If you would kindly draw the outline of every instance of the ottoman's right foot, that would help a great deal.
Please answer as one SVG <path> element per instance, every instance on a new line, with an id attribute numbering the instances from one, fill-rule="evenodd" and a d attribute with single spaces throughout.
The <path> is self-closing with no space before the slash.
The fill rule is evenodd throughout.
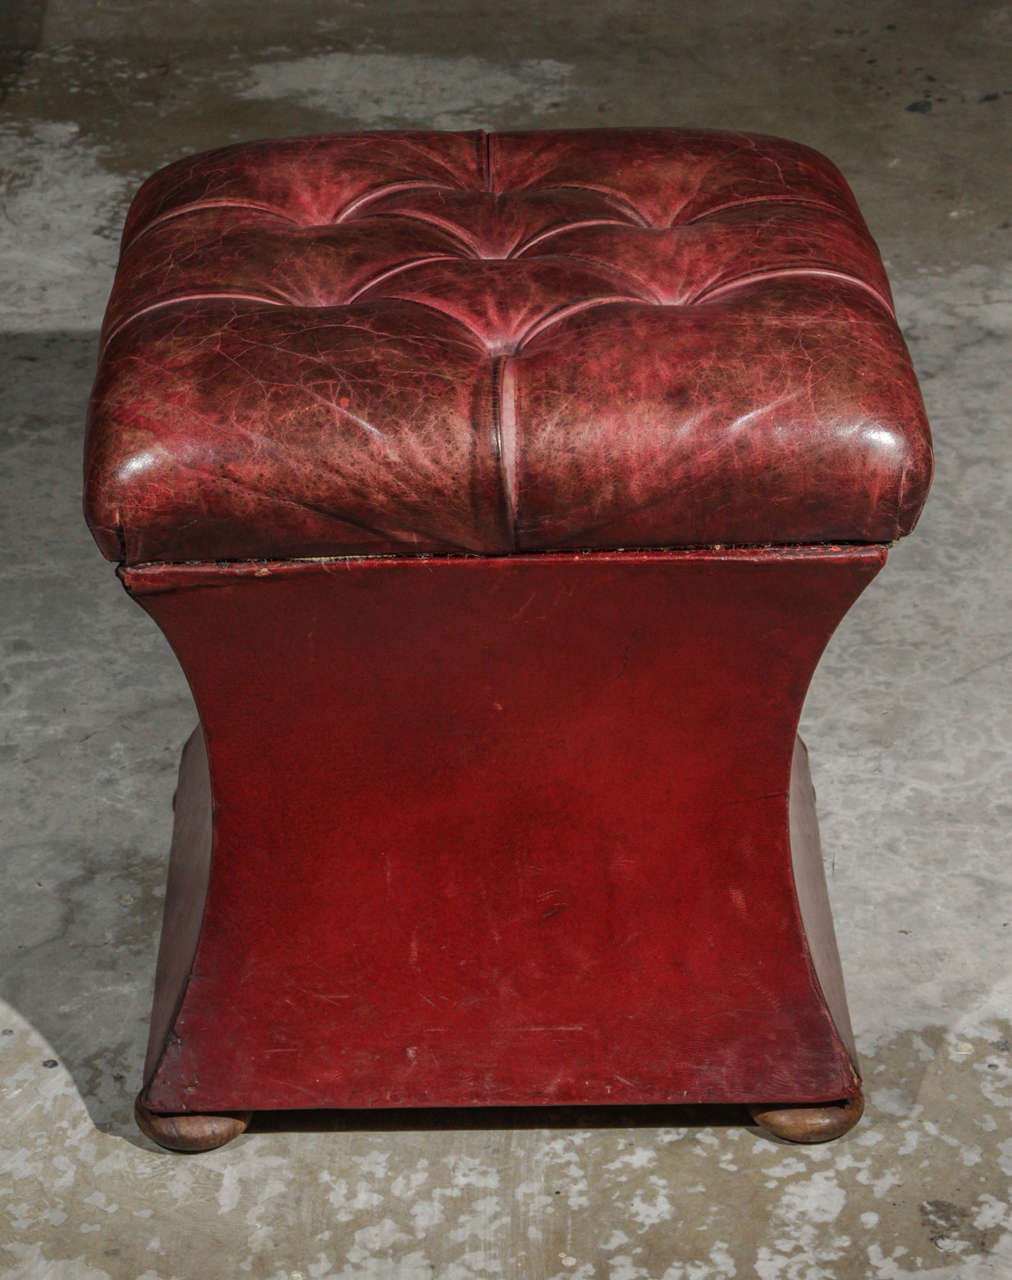
<path id="1" fill-rule="evenodd" d="M 863 1112 L 864 1104 L 862 1094 L 855 1097 L 823 1105 L 755 1104 L 748 1107 L 752 1119 L 760 1127 L 775 1136 L 790 1142 L 811 1144 L 829 1141 L 840 1137 L 856 1125 Z"/>
<path id="2" fill-rule="evenodd" d="M 153 1141 L 166 1149 L 183 1152 L 205 1152 L 221 1147 L 247 1130 L 252 1113 L 248 1111 L 225 1114 L 184 1113 L 180 1114 L 161 1114 L 150 1111 L 138 1097 L 135 1103 L 135 1119 L 142 1132 Z"/>

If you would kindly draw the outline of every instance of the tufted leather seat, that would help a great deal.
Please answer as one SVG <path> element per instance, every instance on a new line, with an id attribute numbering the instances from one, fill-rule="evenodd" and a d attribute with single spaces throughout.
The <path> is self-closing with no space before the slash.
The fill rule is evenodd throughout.
<path id="1" fill-rule="evenodd" d="M 843 178 L 822 156 L 796 143 L 745 134 L 663 129 L 486 135 L 477 133 L 360 134 L 244 144 L 179 161 L 151 177 L 133 202 L 104 331 L 104 351 L 92 403 L 86 465 L 88 520 L 106 556 L 128 562 L 297 558 L 348 554 L 503 553 L 556 549 L 888 542 L 914 526 L 930 480 L 930 443 L 923 410 L 877 251 Z"/>
<path id="2" fill-rule="evenodd" d="M 147 1063 L 137 1113 L 143 1131 L 168 1148 L 208 1150 L 245 1129 L 251 1112 L 279 1108 L 737 1102 L 779 1137 L 816 1142 L 847 1132 L 861 1114 L 860 1082 L 822 873 L 813 793 L 796 731 L 807 684 L 830 633 L 918 516 L 931 474 L 930 437 L 878 254 L 843 178 L 816 152 L 776 139 L 684 129 L 511 134 L 372 134 L 254 143 L 184 160 L 153 176 L 134 200 L 107 319 L 86 449 L 86 512 L 98 541 L 180 658 L 201 719 L 182 761 Z"/>

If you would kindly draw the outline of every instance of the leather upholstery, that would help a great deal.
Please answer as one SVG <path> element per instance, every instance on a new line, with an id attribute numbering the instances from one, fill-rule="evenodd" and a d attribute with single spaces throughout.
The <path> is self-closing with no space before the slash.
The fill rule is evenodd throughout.
<path id="1" fill-rule="evenodd" d="M 365 134 L 243 144 L 176 162 L 142 186 L 128 217 L 91 410 L 86 462 L 86 512 L 104 553 L 127 562 L 291 558 L 350 554 L 503 553 L 556 549 L 888 542 L 914 526 L 931 478 L 930 440 L 916 381 L 894 315 L 880 258 L 844 179 L 826 159 L 799 144 L 754 135 L 659 129 L 486 135 L 479 133 Z"/>

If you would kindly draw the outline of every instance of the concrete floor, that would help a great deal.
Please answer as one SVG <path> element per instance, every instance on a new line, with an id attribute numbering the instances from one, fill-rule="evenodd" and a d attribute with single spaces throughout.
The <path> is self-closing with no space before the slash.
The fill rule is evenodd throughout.
<path id="1" fill-rule="evenodd" d="M 1012 1276 L 1008 807 L 1012 730 L 1007 712 L 1009 649 L 1008 386 L 1009 78 L 1012 7 L 975 0 L 672 3 L 591 0 L 579 5 L 281 0 L 271 5 L 219 0 L 8 0 L 3 18 L 2 402 L 2 756 L 0 892 L 0 1274 L 6 1277 L 135 1280 L 235 1276 L 272 1280 L 486 1280 L 702 1280 Z M 832 898 L 869 1098 L 865 1122 L 830 1147 L 794 1149 L 759 1136 L 737 1112 L 529 1112 L 275 1119 L 221 1152 L 186 1159 L 152 1149 L 130 1119 L 145 1043 L 177 754 L 195 713 L 169 652 L 95 550 L 78 514 L 81 434 L 99 324 L 126 202 L 143 175 L 180 154 L 243 138 L 366 127 L 543 127 L 689 123 L 783 133 L 825 150 L 849 176 L 886 258 L 937 438 L 938 476 L 924 519 L 841 628 L 817 675 L 806 710 Z"/>

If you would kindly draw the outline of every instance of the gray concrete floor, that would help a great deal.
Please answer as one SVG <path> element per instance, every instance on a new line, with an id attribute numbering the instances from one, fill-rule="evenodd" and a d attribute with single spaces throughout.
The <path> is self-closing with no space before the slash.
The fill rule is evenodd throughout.
<path id="1" fill-rule="evenodd" d="M 1009 636 L 1008 396 L 1010 7 L 982 1 L 666 3 L 594 0 L 578 5 L 280 0 L 271 5 L 222 0 L 9 0 L 0 19 L 4 84 L 0 319 L 5 377 L 0 401 L 3 791 L 0 795 L 0 1272 L 5 1277 L 155 1280 L 231 1275 L 277 1280 L 486 1280 L 700 1280 L 1012 1276 L 1008 808 L 1012 732 L 1007 711 Z M 870 1105 L 863 1124 L 830 1147 L 793 1149 L 761 1137 L 735 1112 L 566 1112 L 361 1118 L 301 1117 L 296 1131 L 270 1124 L 218 1153 L 185 1159 L 152 1149 L 130 1119 L 146 1035 L 177 752 L 195 717 L 186 687 L 164 644 L 100 559 L 78 515 L 81 433 L 97 333 L 126 202 L 141 177 L 180 154 L 243 138 L 366 127 L 547 127 L 692 123 L 783 133 L 825 150 L 849 177 L 885 255 L 937 438 L 938 475 L 925 517 L 839 631 L 814 682 L 803 725 L 813 754 L 827 867 Z"/>

